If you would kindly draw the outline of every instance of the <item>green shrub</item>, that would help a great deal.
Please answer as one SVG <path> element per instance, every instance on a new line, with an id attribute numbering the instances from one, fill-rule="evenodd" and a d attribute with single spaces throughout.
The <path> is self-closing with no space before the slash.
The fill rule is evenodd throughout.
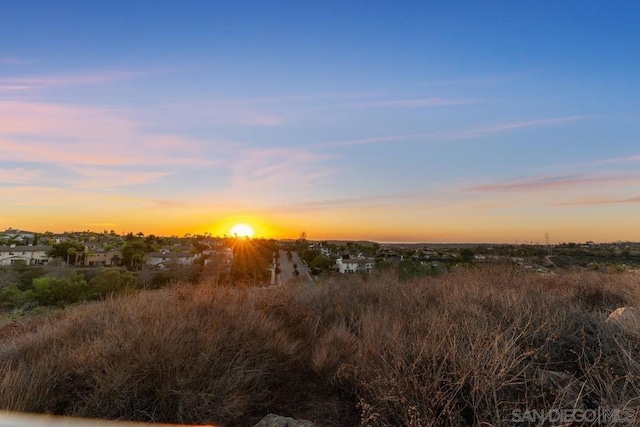
<path id="1" fill-rule="evenodd" d="M 137 279 L 131 272 L 115 269 L 101 269 L 95 277 L 89 281 L 89 287 L 87 295 L 87 299 L 93 300 L 96 299 L 103 299 L 109 295 L 114 295 L 135 290 L 137 287 Z"/>
<path id="2" fill-rule="evenodd" d="M 89 287 L 83 275 L 78 273 L 75 270 L 70 272 L 68 276 L 59 278 L 53 277 L 46 277 L 38 278 L 33 280 L 33 291 L 35 299 L 40 305 L 45 306 L 53 305 L 62 306 L 79 302 L 87 298 Z"/>

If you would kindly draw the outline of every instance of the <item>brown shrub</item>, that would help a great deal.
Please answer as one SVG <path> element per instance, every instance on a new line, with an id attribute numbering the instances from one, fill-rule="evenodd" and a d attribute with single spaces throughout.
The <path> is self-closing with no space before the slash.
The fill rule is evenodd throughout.
<path id="1" fill-rule="evenodd" d="M 504 269 L 459 270 L 439 277 L 400 282 L 391 274 L 374 275 L 364 282 L 354 277 L 315 287 L 299 284 L 286 288 L 218 288 L 206 283 L 148 292 L 69 309 L 66 315 L 17 336 L 5 336 L 0 343 L 0 407 L 11 410 L 131 420 L 248 425 L 271 413 L 314 420 L 318 425 L 470 425 L 477 424 L 506 425 L 513 409 L 557 409 L 561 407 L 628 408 L 640 397 L 640 336 L 603 322 L 617 305 L 639 306 L 638 276 L 583 273 L 545 276 Z"/>

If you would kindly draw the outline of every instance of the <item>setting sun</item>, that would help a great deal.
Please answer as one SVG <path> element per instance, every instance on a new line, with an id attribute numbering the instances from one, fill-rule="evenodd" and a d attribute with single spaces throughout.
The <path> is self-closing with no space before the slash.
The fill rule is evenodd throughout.
<path id="1" fill-rule="evenodd" d="M 231 228 L 230 232 L 232 236 L 241 237 L 249 237 L 249 238 L 253 237 L 254 233 L 254 231 L 252 227 L 246 224 L 236 224 Z"/>

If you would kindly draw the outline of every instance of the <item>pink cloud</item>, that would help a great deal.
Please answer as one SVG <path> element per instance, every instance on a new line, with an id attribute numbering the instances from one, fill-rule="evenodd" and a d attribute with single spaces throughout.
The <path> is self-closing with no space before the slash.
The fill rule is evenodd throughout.
<path id="1" fill-rule="evenodd" d="M 617 157 L 609 158 L 593 160 L 589 161 L 573 162 L 562 164 L 555 166 L 558 168 L 567 168 L 571 167 L 573 168 L 578 167 L 607 165 L 612 164 L 631 163 L 640 162 L 640 154 L 630 154 L 632 155 Z"/>
<path id="2" fill-rule="evenodd" d="M 0 124 L 0 156 L 3 160 L 43 162 L 47 163 L 97 165 L 119 165 L 136 164 L 159 165 L 209 165 L 213 163 L 200 154 L 208 144 L 204 142 L 168 134 L 157 134 L 145 131 L 141 128 L 140 124 L 119 114 L 117 110 L 104 109 L 92 107 L 78 107 L 59 105 L 18 102 L 0 102 L 0 117 L 4 117 Z"/>
<path id="3" fill-rule="evenodd" d="M 404 201 L 410 201 L 416 199 L 415 195 L 402 194 L 398 195 L 385 195 L 366 197 L 328 199 L 292 204 L 276 208 L 285 212 L 294 211 L 316 211 L 323 209 L 348 208 L 361 208 L 365 207 L 370 208 L 380 206 L 385 206 L 391 204 L 395 205 Z"/>
<path id="4" fill-rule="evenodd" d="M 215 102 L 211 103 L 199 103 L 179 105 L 171 105 L 144 107 L 144 109 L 131 109 L 135 114 L 152 123 L 178 122 L 182 126 L 188 126 L 192 125 L 200 127 L 204 124 L 208 126 L 276 126 L 285 123 L 286 119 L 284 115 L 260 111 L 255 106 L 249 105 L 242 105 L 230 100 L 228 104 Z"/>
<path id="5" fill-rule="evenodd" d="M 87 167 L 73 167 L 69 169 L 82 177 L 76 180 L 75 188 L 111 188 L 143 184 L 149 183 L 161 178 L 174 175 L 175 172 L 162 171 L 146 172 L 133 172 L 109 168 Z"/>
<path id="6" fill-rule="evenodd" d="M 551 204 L 551 206 L 574 206 L 597 205 L 626 204 L 631 203 L 640 203 L 640 196 L 636 197 L 626 198 L 592 198 L 573 200 L 564 202 L 560 202 Z"/>
<path id="7" fill-rule="evenodd" d="M 299 181 L 301 176 L 308 176 L 314 172 L 309 166 L 318 163 L 331 157 L 327 155 L 314 153 L 306 150 L 296 149 L 274 148 L 276 149 L 249 149 L 242 152 L 238 162 L 234 164 L 233 169 L 236 175 L 244 181 L 261 181 L 262 183 L 272 181 L 277 181 L 281 182 L 288 177 L 294 178 Z"/>
<path id="8" fill-rule="evenodd" d="M 38 169 L 36 170 L 31 170 L 22 168 L 2 169 L 0 167 L 0 183 L 21 184 L 30 183 L 36 180 L 41 177 L 42 171 Z"/>
<path id="9" fill-rule="evenodd" d="M 61 136 L 67 138 L 76 135 L 82 137 L 90 135 L 94 137 L 99 136 L 105 136 L 109 138 L 115 138 L 132 133 L 137 124 L 131 120 L 118 116 L 112 110 L 93 107 L 77 107 L 53 104 L 33 103 L 14 101 L 0 101 L 0 116 L 4 118 L 0 123 L 0 134 L 12 134 Z"/>
<path id="10" fill-rule="evenodd" d="M 560 176 L 543 176 L 531 177 L 520 180 L 515 180 L 497 183 L 485 184 L 468 188 L 468 191 L 479 192 L 525 191 L 532 191 L 551 190 L 559 188 L 570 187 L 581 185 L 588 185 L 610 184 L 614 183 L 620 185 L 640 183 L 640 173 L 635 172 L 633 173 L 599 173 L 578 175 Z"/>
<path id="11" fill-rule="evenodd" d="M 613 158 L 605 159 L 599 161 L 600 164 L 613 164 L 617 163 L 636 162 L 640 162 L 640 154 L 635 154 L 637 155 L 629 155 L 631 156 Z"/>
<path id="12" fill-rule="evenodd" d="M 229 186 L 225 189 L 217 191 L 215 197 L 236 203 L 248 202 L 255 204 L 263 202 L 268 203 L 276 202 L 292 194 L 303 195 L 308 194 L 310 188 L 320 184 L 321 182 L 332 178 L 336 172 L 331 166 L 327 166 L 325 162 L 331 155 L 318 154 L 304 149 L 288 149 L 284 148 L 268 149 L 254 149 L 248 148 L 237 153 L 237 159 L 230 166 L 231 176 Z"/>
<path id="13" fill-rule="evenodd" d="M 137 77 L 165 72 L 162 70 L 148 70 L 144 71 L 118 71 L 78 74 L 39 76 L 26 76 L 6 77 L 0 78 L 0 89 L 5 88 L 20 88 L 20 90 L 30 90 L 77 85 L 86 85 L 105 84 Z"/>
<path id="14" fill-rule="evenodd" d="M 14 92 L 28 90 L 30 89 L 30 87 L 25 85 L 4 85 L 0 84 L 0 91 L 5 92 Z"/>
<path id="15" fill-rule="evenodd" d="M 53 186 L 37 185 L 4 187 L 0 193 L 0 205 L 7 207 L 19 207 L 32 206 L 40 210 L 44 207 L 58 211 L 68 211 L 68 207 L 73 205 L 77 208 L 91 211 L 93 216 L 99 211 L 98 206 L 104 211 L 116 211 L 119 217 L 122 213 L 123 204 L 127 204 L 126 209 L 166 209 L 170 208 L 181 209 L 196 206 L 195 204 L 179 200 L 145 198 L 141 197 L 132 197 L 96 191 L 92 188 L 62 188 Z M 73 214 L 66 212 L 78 219 L 76 210 Z M 78 204 L 79 199 L 82 203 Z"/>

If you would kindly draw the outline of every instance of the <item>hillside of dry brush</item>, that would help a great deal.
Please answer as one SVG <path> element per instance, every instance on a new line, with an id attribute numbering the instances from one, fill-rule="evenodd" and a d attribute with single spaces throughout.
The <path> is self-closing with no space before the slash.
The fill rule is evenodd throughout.
<path id="1" fill-rule="evenodd" d="M 605 321 L 616 307 L 640 305 L 640 276 L 584 273 L 544 276 L 503 267 L 454 271 L 443 276 L 400 281 L 392 273 L 340 279 L 313 287 L 302 285 L 266 288 L 220 287 L 208 282 L 140 293 L 72 307 L 44 322 L 14 325 L 0 336 L 0 409 L 99 418 L 236 426 L 251 425 L 270 412 L 310 420 L 321 426 L 370 425 L 508 425 L 512 410 L 564 408 L 614 408 L 636 410 L 640 396 L 640 330 Z"/>

